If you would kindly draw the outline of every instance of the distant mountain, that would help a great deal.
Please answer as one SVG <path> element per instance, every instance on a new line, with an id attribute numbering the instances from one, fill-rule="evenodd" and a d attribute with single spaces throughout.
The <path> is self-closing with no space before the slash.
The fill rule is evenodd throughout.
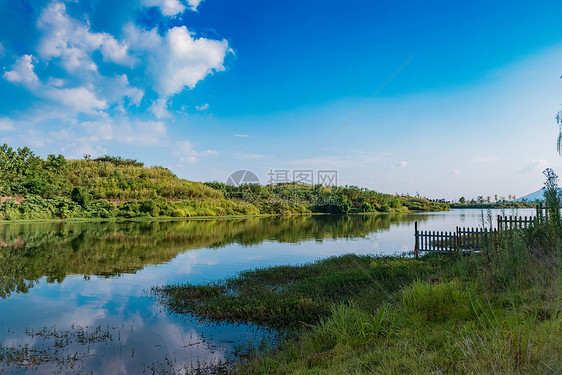
<path id="1" fill-rule="evenodd" d="M 514 201 L 518 202 L 524 201 L 528 202 L 543 201 L 544 203 L 544 188 L 542 188 L 534 192 L 519 198 Z"/>

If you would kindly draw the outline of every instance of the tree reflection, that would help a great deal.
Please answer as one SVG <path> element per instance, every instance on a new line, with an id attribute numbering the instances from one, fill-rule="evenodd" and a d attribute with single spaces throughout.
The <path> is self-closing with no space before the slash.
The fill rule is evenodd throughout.
<path id="1" fill-rule="evenodd" d="M 305 216 L 212 220 L 133 222 L 13 223 L 0 225 L 0 296 L 5 299 L 13 293 L 27 293 L 44 275 L 48 282 L 62 282 L 67 275 L 80 274 L 87 278 L 91 275 L 110 277 L 126 273 L 134 273 L 148 265 L 155 265 L 170 261 L 183 251 L 204 248 L 219 248 L 234 243 L 246 246 L 259 244 L 266 240 L 295 243 L 311 240 L 321 241 L 330 238 L 360 238 L 377 231 L 388 230 L 392 223 L 426 220 L 426 216 L 396 215 L 355 215 L 343 216 L 331 215 L 327 216 Z"/>

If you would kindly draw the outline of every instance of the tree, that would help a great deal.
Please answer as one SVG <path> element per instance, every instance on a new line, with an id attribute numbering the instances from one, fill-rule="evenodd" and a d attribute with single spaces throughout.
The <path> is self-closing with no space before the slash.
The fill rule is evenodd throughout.
<path id="1" fill-rule="evenodd" d="M 459 199 L 459 203 L 464 204 L 465 204 L 466 201 L 464 197 L 462 197 Z"/>
<path id="2" fill-rule="evenodd" d="M 551 169 L 547 167 L 543 172 L 546 178 L 545 186 L 544 195 L 549 212 L 550 220 L 551 224 L 555 230 L 557 235 L 560 233 L 560 197 L 558 185 L 559 176 Z"/>

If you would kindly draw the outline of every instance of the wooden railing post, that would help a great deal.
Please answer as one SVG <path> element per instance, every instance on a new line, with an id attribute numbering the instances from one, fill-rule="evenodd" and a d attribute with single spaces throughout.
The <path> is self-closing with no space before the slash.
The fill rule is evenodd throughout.
<path id="1" fill-rule="evenodd" d="M 540 207 L 537 203 L 536 208 L 536 214 L 537 220 L 540 220 L 540 208 L 538 207 Z"/>
<path id="2" fill-rule="evenodd" d="M 455 247 L 455 251 L 458 252 L 460 251 L 460 235 L 459 230 L 460 232 L 458 225 L 456 228 Z"/>
<path id="3" fill-rule="evenodd" d="M 418 228 L 418 224 L 419 223 L 415 222 L 415 241 L 414 252 L 415 258 L 418 258 L 419 246 L 419 237 Z"/>

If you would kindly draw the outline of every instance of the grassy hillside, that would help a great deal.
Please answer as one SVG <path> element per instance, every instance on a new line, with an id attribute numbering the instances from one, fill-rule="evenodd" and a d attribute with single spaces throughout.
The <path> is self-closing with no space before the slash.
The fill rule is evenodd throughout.
<path id="1" fill-rule="evenodd" d="M 400 212 L 411 210 L 422 210 L 427 211 L 448 209 L 448 206 L 430 202 L 426 199 L 400 196 L 394 196 L 356 187 L 333 187 L 286 184 L 275 186 L 246 185 L 234 188 L 221 183 L 201 183 L 180 179 L 169 170 L 160 166 L 146 167 L 139 161 L 118 157 L 106 156 L 96 159 L 68 160 L 62 155 L 50 155 L 45 159 L 38 157 L 28 147 L 13 149 L 5 144 L 0 147 L 0 220 L 26 219 L 76 218 L 153 217 L 163 216 L 172 217 L 314 213 Z"/>

